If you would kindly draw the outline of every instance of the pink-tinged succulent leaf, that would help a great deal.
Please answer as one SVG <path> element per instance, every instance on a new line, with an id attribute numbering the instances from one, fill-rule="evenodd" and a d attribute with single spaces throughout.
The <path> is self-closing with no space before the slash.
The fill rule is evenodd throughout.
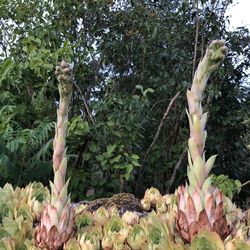
<path id="1" fill-rule="evenodd" d="M 214 214 L 215 210 L 214 205 L 213 195 L 211 194 L 206 194 L 205 201 L 205 210 L 207 214 L 208 218 L 211 223 L 213 223 L 214 219 Z"/>
<path id="2" fill-rule="evenodd" d="M 200 212 L 198 220 L 200 227 L 201 228 L 210 230 L 211 229 L 211 225 L 208 218 L 207 214 L 205 210 L 201 211 L 203 212 Z"/>
<path id="3" fill-rule="evenodd" d="M 54 150 L 53 159 L 53 164 L 55 165 L 56 169 L 58 169 L 61 162 L 63 153 L 64 153 L 65 145 L 65 138 L 62 136 L 58 135 L 57 139 L 56 137 L 56 142 Z"/>
<path id="4" fill-rule="evenodd" d="M 187 231 L 188 233 L 188 223 L 185 213 L 181 211 L 179 211 L 178 214 L 179 214 L 178 218 L 178 222 L 177 226 L 178 226 L 182 233 L 185 232 L 186 232 L 186 237 L 189 238 Z"/>
<path id="5" fill-rule="evenodd" d="M 60 199 L 59 200 L 57 196 L 57 201 L 56 201 L 54 206 L 57 210 L 59 215 L 60 214 L 61 214 L 64 207 L 64 205 Z"/>
<path id="6" fill-rule="evenodd" d="M 201 89 L 201 85 L 198 83 L 196 84 L 192 84 L 191 89 L 192 95 L 195 101 L 198 102 L 201 100 L 201 91 L 202 93 Z"/>
<path id="7" fill-rule="evenodd" d="M 62 189 L 64 185 L 65 181 L 63 176 L 61 175 L 60 170 L 57 170 L 54 174 L 54 184 L 59 194 Z"/>
<path id="8" fill-rule="evenodd" d="M 224 58 L 227 52 L 227 50 L 222 41 L 215 41 L 209 46 L 203 59 L 199 64 L 194 76 L 193 84 L 190 91 L 187 91 L 187 95 L 189 111 L 186 111 L 188 116 L 190 131 L 190 138 L 188 142 L 188 164 L 187 173 L 190 185 L 185 188 L 178 189 L 178 198 L 177 229 L 184 240 L 189 241 L 202 229 L 206 229 L 210 231 L 215 231 L 223 238 L 229 234 L 229 227 L 226 220 L 223 204 L 223 196 L 219 191 L 211 186 L 211 179 L 208 175 L 215 161 L 215 156 L 210 157 L 206 163 L 204 150 L 207 134 L 205 129 L 207 120 L 207 113 L 203 114 L 201 103 L 202 94 L 205 88 L 208 78 L 213 70 L 218 67 L 218 66 Z"/>
<path id="9" fill-rule="evenodd" d="M 46 213 L 42 218 L 42 223 L 46 229 L 47 232 L 49 232 L 51 228 L 52 224 L 51 226 L 51 221 L 49 215 Z"/>
<path id="10" fill-rule="evenodd" d="M 196 112 L 196 103 L 193 96 L 191 91 L 188 90 L 187 93 L 187 97 L 189 109 L 189 113 L 192 114 Z"/>
<path id="11" fill-rule="evenodd" d="M 221 204 L 219 203 L 223 202 L 223 193 L 221 191 L 217 190 L 216 197 L 216 205 Z"/>
<path id="12" fill-rule="evenodd" d="M 59 232 L 65 232 L 67 229 L 68 225 L 68 221 L 67 214 L 64 214 L 63 216 L 62 214 L 59 222 L 57 226 Z"/>
<path id="13" fill-rule="evenodd" d="M 60 168 L 60 172 L 63 177 L 65 177 L 66 173 L 67 163 L 67 157 L 64 157 L 61 162 L 59 168 Z"/>
<path id="14" fill-rule="evenodd" d="M 179 210 L 183 211 L 184 212 L 186 208 L 186 203 L 184 195 L 182 193 L 178 193 L 178 206 Z"/>
<path id="15" fill-rule="evenodd" d="M 48 208 L 48 213 L 50 218 L 51 224 L 51 226 L 56 225 L 57 225 L 59 220 L 56 208 L 52 206 L 50 206 L 49 210 Z"/>
<path id="16" fill-rule="evenodd" d="M 203 206 L 200 193 L 196 190 L 192 195 L 192 196 L 194 203 L 195 209 L 198 215 L 203 209 Z"/>
<path id="17" fill-rule="evenodd" d="M 215 215 L 214 213 L 215 220 L 220 220 L 224 215 L 224 209 L 223 202 L 222 202 L 218 204 L 217 203 L 215 210 Z"/>
<path id="18" fill-rule="evenodd" d="M 187 202 L 186 205 L 186 215 L 189 226 L 193 221 L 196 221 L 197 217 L 196 209 L 195 208 L 193 198 L 192 200 L 191 196 L 188 196 Z"/>
<path id="19" fill-rule="evenodd" d="M 200 224 L 196 221 L 195 221 L 191 223 L 189 227 L 189 240 L 187 241 L 190 241 L 194 236 L 195 235 L 198 233 L 201 228 Z"/>

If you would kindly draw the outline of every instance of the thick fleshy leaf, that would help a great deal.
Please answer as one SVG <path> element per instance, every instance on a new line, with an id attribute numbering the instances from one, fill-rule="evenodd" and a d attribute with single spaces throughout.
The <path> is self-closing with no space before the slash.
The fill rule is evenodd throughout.
<path id="1" fill-rule="evenodd" d="M 187 169 L 187 173 L 190 185 L 196 187 L 198 186 L 198 184 L 193 172 L 188 165 Z"/>
<path id="2" fill-rule="evenodd" d="M 200 227 L 204 229 L 208 229 L 210 230 L 212 225 L 210 223 L 207 215 L 206 210 L 202 210 L 204 211 L 201 211 L 199 215 L 198 220 Z"/>
<path id="3" fill-rule="evenodd" d="M 189 242 L 194 236 L 195 235 L 199 232 L 200 228 L 201 230 L 200 224 L 196 221 L 194 221 L 194 223 L 193 221 L 189 227 Z"/>
<path id="4" fill-rule="evenodd" d="M 195 138 L 189 138 L 188 142 L 189 152 L 191 156 L 192 162 L 194 162 L 197 157 L 200 156 L 196 143 L 194 139 Z"/>
<path id="5" fill-rule="evenodd" d="M 192 198 L 194 202 L 195 208 L 198 215 L 203 209 L 203 206 L 200 193 L 196 190 L 194 193 L 193 192 Z"/>
<path id="6" fill-rule="evenodd" d="M 198 116 L 197 115 L 193 115 L 193 124 L 192 129 L 191 133 L 192 131 L 192 136 L 194 137 L 196 144 L 198 148 L 198 150 L 201 146 L 202 148 L 203 142 L 201 126 L 201 122 Z"/>
<path id="7" fill-rule="evenodd" d="M 58 222 L 58 216 L 56 208 L 52 206 L 51 206 L 49 207 L 48 208 L 48 214 L 50 218 L 51 224 L 52 227 L 53 225 L 57 226 Z"/>
<path id="8" fill-rule="evenodd" d="M 224 250 L 224 245 L 220 238 L 220 236 L 214 232 L 210 232 L 206 230 L 202 230 L 192 239 L 191 246 L 191 250 L 203 249 L 212 250 Z"/>
<path id="9" fill-rule="evenodd" d="M 193 221 L 196 221 L 197 219 L 197 215 L 196 210 L 195 208 L 193 198 L 192 200 L 191 196 L 188 196 L 186 207 L 186 215 L 188 222 L 189 226 Z"/>
<path id="10" fill-rule="evenodd" d="M 218 155 L 214 155 L 212 156 L 206 161 L 205 166 L 205 176 L 209 176 L 207 175 L 211 172 L 210 171 L 212 168 L 214 164 L 215 160 L 217 156 Z"/>
<path id="11" fill-rule="evenodd" d="M 207 120 L 207 117 L 208 113 L 207 112 L 203 114 L 201 120 L 201 130 L 204 131 L 205 129 L 206 124 Z"/>
<path id="12" fill-rule="evenodd" d="M 61 214 L 64 207 L 64 205 L 60 199 L 58 198 L 55 203 L 55 205 L 54 205 L 57 210 L 59 217 L 60 215 Z"/>
<path id="13" fill-rule="evenodd" d="M 45 227 L 47 232 L 49 232 L 51 228 L 51 222 L 50 218 L 48 214 L 47 214 L 43 216 L 42 219 L 42 223 L 41 224 Z"/>
<path id="14" fill-rule="evenodd" d="M 59 168 L 61 175 L 65 178 L 67 166 L 67 157 L 65 156 L 62 160 L 60 165 Z"/>
<path id="15" fill-rule="evenodd" d="M 64 185 L 64 179 L 61 174 L 59 170 L 57 170 L 54 174 L 54 184 L 59 194 L 62 189 Z"/>
<path id="16" fill-rule="evenodd" d="M 178 218 L 177 225 L 181 234 L 184 239 L 189 240 L 189 236 L 188 231 L 189 226 L 187 220 L 186 215 L 181 211 L 179 211 L 178 214 Z"/>
<path id="17" fill-rule="evenodd" d="M 50 181 L 49 181 L 51 189 L 52 195 L 53 196 L 58 196 L 59 194 L 54 184 Z"/>
<path id="18" fill-rule="evenodd" d="M 192 198 L 193 193 L 198 189 L 194 186 L 190 185 L 186 187 L 186 191 L 187 189 L 189 196 L 190 194 Z"/>
<path id="19" fill-rule="evenodd" d="M 205 180 L 204 175 L 204 163 L 201 157 L 200 156 L 196 158 L 193 164 L 193 170 L 192 168 L 195 177 L 200 189 L 201 189 L 203 185 Z"/>
<path id="20" fill-rule="evenodd" d="M 202 187 L 203 194 L 204 192 L 205 194 L 209 192 L 209 190 L 211 187 L 211 179 L 212 177 L 211 176 L 207 178 L 206 179 Z"/>
<path id="21" fill-rule="evenodd" d="M 187 90 L 187 94 L 186 92 L 188 103 L 189 109 L 189 113 L 192 114 L 194 114 L 196 111 L 196 105 L 192 92 L 189 90 Z"/>
<path id="22" fill-rule="evenodd" d="M 215 199 L 216 201 L 216 203 L 217 205 L 221 203 L 222 202 L 223 204 L 223 193 L 219 190 L 217 190 Z"/>
<path id="23" fill-rule="evenodd" d="M 223 240 L 228 236 L 230 232 L 229 230 L 229 226 L 227 225 L 227 221 L 225 216 L 223 216 L 220 220 L 216 220 L 213 225 L 213 230 L 218 233 Z"/>
<path id="24" fill-rule="evenodd" d="M 69 183 L 69 181 L 68 179 L 65 185 L 64 185 L 60 193 L 59 197 L 63 204 L 65 205 L 68 199 L 67 191 Z"/>
<path id="25" fill-rule="evenodd" d="M 215 218 L 214 217 L 215 210 L 213 196 L 212 194 L 206 194 L 205 199 L 205 208 L 208 218 L 211 224 L 212 223 L 213 223 Z"/>
<path id="26" fill-rule="evenodd" d="M 215 210 L 215 215 L 214 213 L 215 220 L 220 220 L 224 215 L 224 209 L 223 202 L 222 202 L 218 204 L 217 203 Z"/>
<path id="27" fill-rule="evenodd" d="M 194 81 L 191 87 L 191 89 L 192 95 L 195 101 L 198 102 L 201 100 L 201 96 L 202 92 L 200 81 L 196 78 L 194 78 Z M 197 71 L 196 72 L 197 74 Z"/>
<path id="28" fill-rule="evenodd" d="M 182 193 L 178 193 L 178 209 L 184 212 L 185 212 L 186 204 L 185 198 L 183 194 Z"/>

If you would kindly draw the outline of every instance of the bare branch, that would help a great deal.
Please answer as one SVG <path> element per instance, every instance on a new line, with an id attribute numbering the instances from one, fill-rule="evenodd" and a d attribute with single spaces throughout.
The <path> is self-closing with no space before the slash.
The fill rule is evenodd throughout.
<path id="1" fill-rule="evenodd" d="M 87 103 L 83 94 L 80 88 L 76 83 L 74 80 L 74 84 L 81 95 L 81 96 L 83 100 L 85 110 L 92 123 L 94 124 L 94 121 L 88 107 Z"/>
<path id="2" fill-rule="evenodd" d="M 166 119 L 171 108 L 174 102 L 178 97 L 180 93 L 179 91 L 171 100 L 161 120 L 156 133 L 152 142 L 147 150 L 143 160 L 144 163 L 145 161 L 153 147 L 154 147 L 155 144 L 157 139 L 158 139 L 160 132 L 165 120 Z"/>
<path id="3" fill-rule="evenodd" d="M 166 194 L 167 193 L 169 193 L 172 186 L 174 182 L 176 175 L 177 171 L 179 168 L 182 162 L 182 161 L 186 154 L 187 150 L 187 148 L 185 147 L 178 161 L 175 166 L 171 177 L 169 183 L 167 190 Z"/>

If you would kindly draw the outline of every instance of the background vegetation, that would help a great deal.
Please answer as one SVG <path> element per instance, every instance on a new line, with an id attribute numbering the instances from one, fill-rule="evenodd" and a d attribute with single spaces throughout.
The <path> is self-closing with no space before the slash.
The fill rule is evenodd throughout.
<path id="1" fill-rule="evenodd" d="M 51 154 L 58 97 L 56 80 L 54 74 L 55 65 L 63 58 L 72 62 L 74 66 L 75 81 L 73 98 L 71 105 L 68 139 L 70 189 L 74 200 L 87 199 L 110 195 L 119 192 L 131 192 L 140 197 L 147 187 L 153 186 L 164 192 L 173 191 L 184 179 L 186 172 L 186 147 L 188 135 L 188 126 L 185 111 L 186 103 L 185 90 L 191 86 L 192 75 L 208 43 L 214 39 L 224 39 L 229 47 L 229 53 L 223 65 L 212 77 L 204 98 L 205 109 L 209 111 L 207 155 L 218 154 L 214 171 L 217 175 L 222 173 L 242 182 L 250 179 L 249 165 L 250 159 L 249 136 L 250 89 L 249 85 L 250 39 L 248 30 L 241 26 L 235 32 L 227 29 L 229 20 L 225 13 L 232 1 L 212 0 L 193 1 L 181 0 L 160 0 L 156 1 L 138 0 L 91 0 L 79 1 L 75 0 L 33 1 L 4 0 L 0 3 L 0 185 L 9 182 L 21 186 L 35 180 L 48 184 L 48 180 L 52 178 Z M 244 187 L 239 198 L 244 202 L 250 194 Z M 168 113 L 167 108 L 172 99 L 172 105 Z"/>

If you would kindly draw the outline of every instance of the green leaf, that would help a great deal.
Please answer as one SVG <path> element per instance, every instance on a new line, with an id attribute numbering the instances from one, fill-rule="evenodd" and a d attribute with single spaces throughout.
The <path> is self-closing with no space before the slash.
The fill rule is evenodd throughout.
<path id="1" fill-rule="evenodd" d="M 13 69 L 14 65 L 14 62 L 10 59 L 6 59 L 0 66 L 0 85 L 1 87 L 1 83 L 4 81 L 2 80 L 5 80 L 9 72 Z"/>
<path id="2" fill-rule="evenodd" d="M 116 148 L 116 144 L 112 144 L 111 146 L 111 144 L 107 146 L 107 151 L 108 155 L 111 155 Z"/>
<path id="3" fill-rule="evenodd" d="M 120 153 L 119 155 L 118 155 L 110 160 L 110 162 L 111 164 L 116 163 L 118 163 L 120 161 L 121 157 Z"/>

